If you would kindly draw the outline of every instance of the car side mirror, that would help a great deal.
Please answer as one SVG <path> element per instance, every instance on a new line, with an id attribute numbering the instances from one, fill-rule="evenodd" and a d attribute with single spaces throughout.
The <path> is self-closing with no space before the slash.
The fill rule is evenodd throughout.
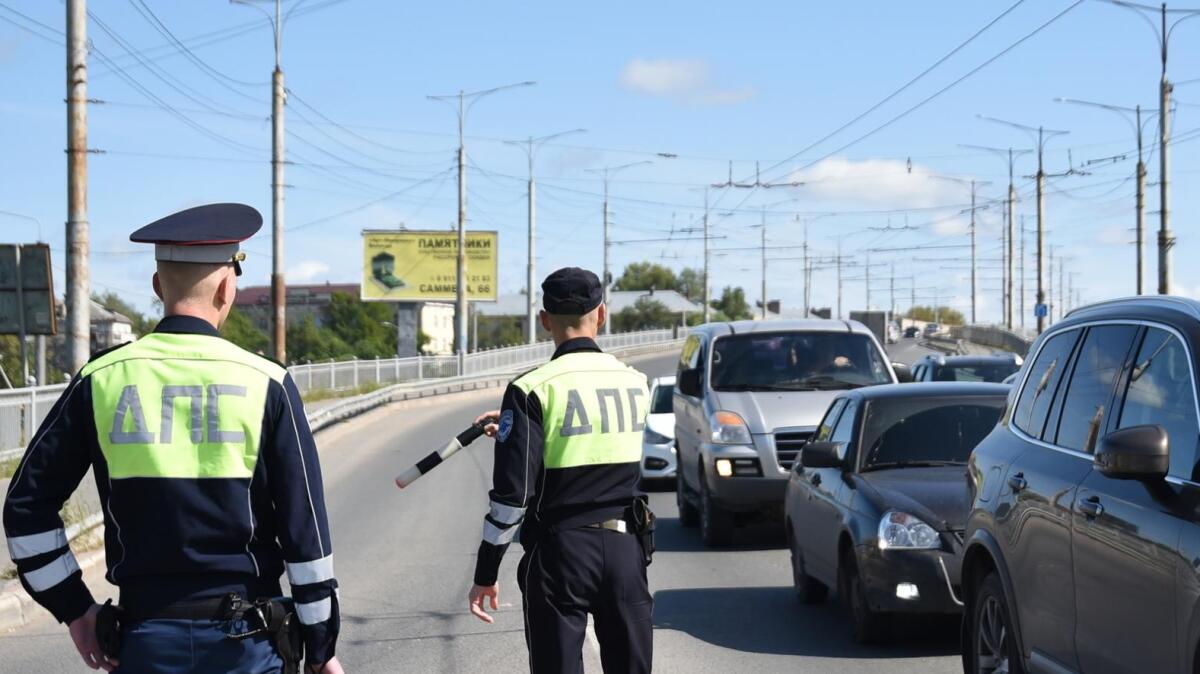
<path id="1" fill-rule="evenodd" d="M 842 442 L 808 442 L 802 449 L 800 455 L 800 462 L 806 468 L 844 468 L 845 463 L 842 454 Z"/>
<path id="2" fill-rule="evenodd" d="M 1169 469 L 1169 437 L 1165 429 L 1157 425 L 1139 425 L 1111 432 L 1101 440 L 1095 453 L 1094 466 L 1104 475 L 1117 479 L 1153 481 L 1164 479 Z"/>
<path id="3" fill-rule="evenodd" d="M 693 397 L 702 397 L 702 371 L 698 368 L 692 368 L 681 371 L 678 376 L 677 387 L 682 394 Z"/>
<path id="4" fill-rule="evenodd" d="M 912 383 L 914 379 L 912 371 L 908 365 L 902 363 L 894 362 L 891 365 L 898 381 L 901 383 Z"/>

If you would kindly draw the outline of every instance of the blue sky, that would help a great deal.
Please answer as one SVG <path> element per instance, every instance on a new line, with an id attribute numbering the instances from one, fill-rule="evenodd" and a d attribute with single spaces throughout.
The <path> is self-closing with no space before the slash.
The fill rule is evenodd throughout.
<path id="1" fill-rule="evenodd" d="M 979 113 L 1071 132 L 1048 143 L 1047 170 L 1056 174 L 1093 159 L 1125 154 L 1127 160 L 1091 165 L 1091 174 L 1051 179 L 1047 198 L 1048 240 L 1064 256 L 1085 301 L 1133 292 L 1134 145 L 1131 127 L 1112 113 L 1053 102 L 1059 96 L 1157 108 L 1158 48 L 1148 25 L 1129 10 L 1087 0 L 992 63 L 905 117 L 845 149 L 841 148 L 958 79 L 1074 4 L 1063 0 L 1026 0 L 903 93 L 830 140 L 791 157 L 879 101 L 1013 6 L 1013 2 L 657 3 L 630 4 L 341 1 L 289 2 L 297 11 L 284 28 L 283 63 L 292 97 L 288 106 L 287 266 L 290 282 L 356 281 L 362 228 L 443 228 L 455 221 L 454 114 L 425 97 L 534 79 L 536 86 L 499 93 L 474 106 L 467 121 L 469 225 L 501 232 L 501 291 L 524 287 L 526 209 L 523 153 L 498 141 L 585 127 L 587 132 L 549 144 L 538 154 L 539 269 L 601 265 L 601 182 L 589 169 L 649 159 L 655 163 L 625 171 L 611 181 L 613 241 L 671 238 L 670 242 L 622 243 L 612 247 L 614 273 L 629 261 L 654 259 L 677 268 L 701 264 L 701 242 L 682 230 L 699 222 L 705 184 L 725 180 L 732 159 L 735 179 L 753 179 L 755 160 L 773 168 L 763 181 L 804 181 L 800 188 L 712 191 L 713 249 L 758 245 L 760 209 L 768 210 L 769 296 L 796 308 L 801 296 L 798 256 L 806 220 L 814 255 L 833 255 L 837 236 L 859 263 L 866 248 L 965 244 L 967 188 L 932 174 L 993 182 L 980 188 L 981 202 L 1003 195 L 1008 176 L 1002 159 L 961 145 L 1029 146 L 1023 133 L 977 119 Z M 269 134 L 271 39 L 261 12 L 221 1 L 143 2 L 215 75 L 171 48 L 136 1 L 92 1 L 89 97 L 103 101 L 90 109 L 90 195 L 95 289 L 117 291 L 148 308 L 152 255 L 127 241 L 129 231 L 174 210 L 209 201 L 245 201 L 270 216 Z M 65 12 L 61 1 L 0 0 L 0 210 L 35 218 L 61 269 L 65 192 L 64 50 L 60 36 L 12 11 L 61 31 Z M 1195 189 L 1200 146 L 1181 134 L 1199 126 L 1200 82 L 1178 87 L 1171 180 L 1177 293 L 1200 296 Z M 898 288 L 932 288 L 960 308 L 970 307 L 964 263 L 925 260 L 967 256 L 964 248 L 873 254 L 872 263 L 895 262 Z M 1000 208 L 979 211 L 980 320 L 999 319 Z M 713 253 L 712 286 L 744 285 L 751 300 L 759 298 L 759 252 L 738 250 Z M 1200 78 L 1200 19 L 1182 24 L 1172 39 L 1170 77 L 1179 82 Z M 1149 154 L 1147 285 L 1154 288 L 1158 162 Z M 270 242 L 266 231 L 248 244 L 247 283 L 267 282 Z M 1019 212 L 1034 226 L 1033 160 L 1018 160 Z M 0 213 L 0 242 L 27 241 L 40 236 L 35 222 Z M 814 304 L 835 303 L 834 272 L 815 274 Z M 873 304 L 886 306 L 888 265 L 872 268 Z M 845 307 L 863 305 L 864 282 L 847 280 Z M 237 25 L 248 29 L 231 39 L 196 39 Z M 917 227 L 905 232 L 862 231 L 890 224 Z"/>

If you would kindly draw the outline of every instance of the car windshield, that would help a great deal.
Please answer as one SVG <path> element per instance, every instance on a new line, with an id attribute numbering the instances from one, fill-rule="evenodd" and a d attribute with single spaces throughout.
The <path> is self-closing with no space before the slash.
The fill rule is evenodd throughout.
<path id="1" fill-rule="evenodd" d="M 860 472 L 897 467 L 965 464 L 971 451 L 996 425 L 1006 400 L 998 396 L 959 396 L 954 398 L 901 398 L 872 400 L 867 405 L 860 446 L 863 450 Z"/>
<path id="2" fill-rule="evenodd" d="M 934 376 L 934 381 L 983 382 L 999 383 L 1019 369 L 1016 363 L 1011 361 L 1000 361 L 1002 362 L 976 364 L 972 365 L 960 365 L 950 364 L 937 367 Z"/>
<path id="3" fill-rule="evenodd" d="M 673 413 L 673 402 L 674 384 L 660 384 L 655 388 L 654 395 L 651 405 L 650 414 Z"/>
<path id="4" fill-rule="evenodd" d="M 765 333 L 734 335 L 718 338 L 713 347 L 711 383 L 714 389 L 720 391 L 787 391 L 838 390 L 892 382 L 890 370 L 877 346 L 867 335 L 844 332 L 799 332 L 795 333 Z"/>

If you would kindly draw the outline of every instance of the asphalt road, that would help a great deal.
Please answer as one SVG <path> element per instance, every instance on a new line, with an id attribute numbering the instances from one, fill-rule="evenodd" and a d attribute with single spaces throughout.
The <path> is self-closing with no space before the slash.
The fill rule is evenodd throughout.
<path id="1" fill-rule="evenodd" d="M 394 488 L 391 477 L 465 426 L 476 413 L 497 405 L 499 389 L 390 406 L 322 433 L 319 437 L 341 592 L 343 623 L 339 652 L 348 672 L 526 672 L 519 592 L 514 577 L 520 550 L 515 545 L 504 562 L 501 578 L 501 610 L 494 625 L 485 625 L 467 614 L 466 605 L 490 480 L 490 443 L 479 442 L 403 492 Z M 834 601 L 813 608 L 798 605 L 792 596 L 788 555 L 778 526 L 765 525 L 740 531 L 735 548 L 704 550 L 696 531 L 679 527 L 672 492 L 652 493 L 652 507 L 660 515 L 659 548 L 649 574 L 655 601 L 655 670 L 659 672 L 960 672 L 954 624 L 910 622 L 894 645 L 865 648 L 851 643 L 845 617 Z M 0 638 L 0 672 L 47 673 L 84 671 L 62 627 L 47 619 Z M 653 377 L 673 370 L 673 355 L 630 361 Z M 893 359 L 909 363 L 928 351 L 909 339 L 892 348 Z M 583 653 L 588 671 L 600 672 L 596 643 L 589 638 Z M 98 598 L 104 596 L 103 581 L 91 581 Z"/>

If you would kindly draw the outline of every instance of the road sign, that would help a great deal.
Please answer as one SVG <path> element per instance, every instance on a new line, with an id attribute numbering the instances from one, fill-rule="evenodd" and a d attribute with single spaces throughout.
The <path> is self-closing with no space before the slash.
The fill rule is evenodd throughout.
<path id="1" fill-rule="evenodd" d="M 363 232 L 363 255 L 361 299 L 367 301 L 442 301 L 455 299 L 457 272 L 457 233 L 453 231 L 367 230 Z M 497 296 L 497 274 L 498 234 L 493 231 L 469 231 L 467 235 L 467 298 L 473 301 L 495 301 Z"/>
<path id="2" fill-rule="evenodd" d="M 1035 304 L 1034 311 L 1034 315 L 1038 318 L 1042 318 L 1048 316 L 1048 308 L 1047 304 L 1043 303 Z"/>
<path id="3" fill-rule="evenodd" d="M 0 244 L 0 334 L 51 335 L 56 334 L 56 316 L 49 246 L 45 244 Z"/>

